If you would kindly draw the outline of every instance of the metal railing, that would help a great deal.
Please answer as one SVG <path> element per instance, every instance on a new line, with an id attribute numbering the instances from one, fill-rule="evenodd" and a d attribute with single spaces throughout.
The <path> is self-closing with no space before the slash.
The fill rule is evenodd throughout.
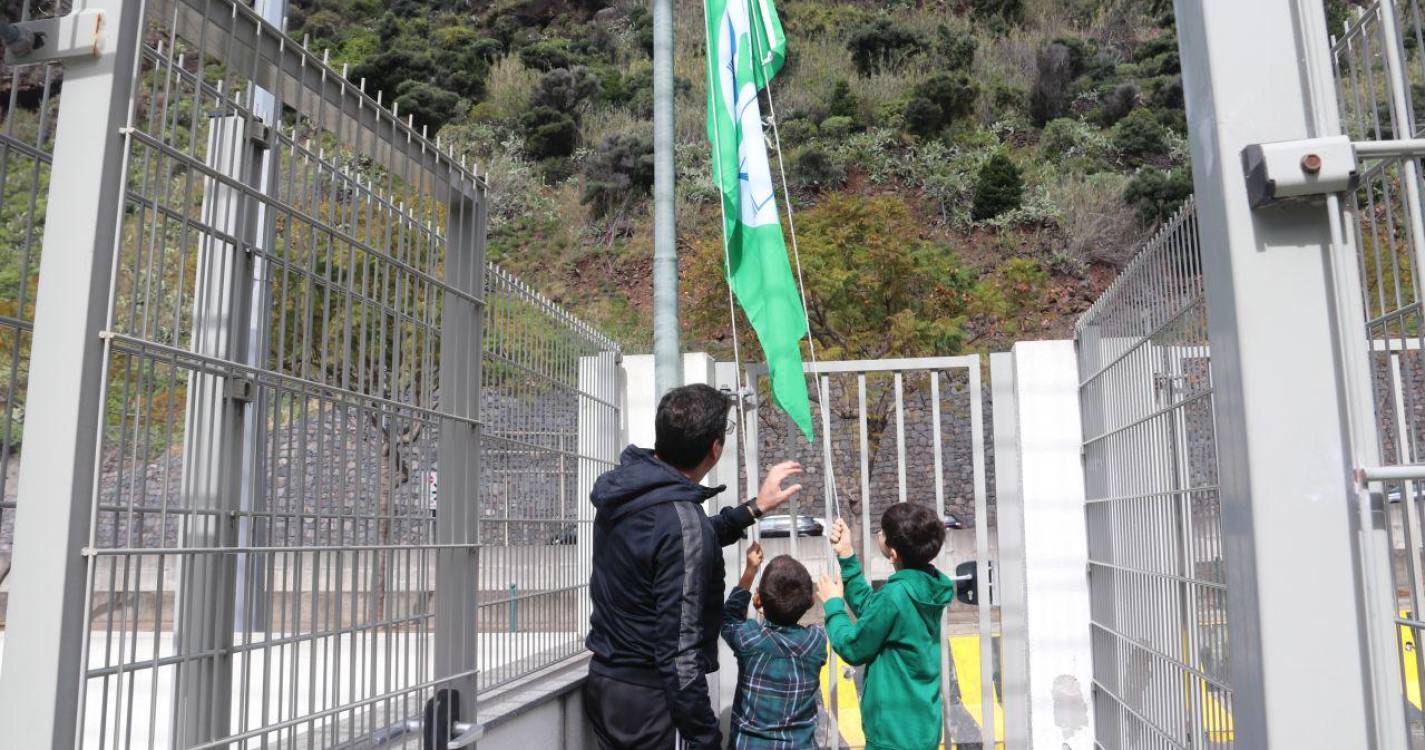
<path id="1" fill-rule="evenodd" d="M 9 367 L 0 460 L 13 450 L 11 427 L 28 415 L 18 503 L 1 474 L 0 530 L 16 520 L 12 607 L 0 670 L 5 726 L 28 725 L 21 746 L 323 747 L 373 741 L 420 742 L 402 734 L 437 699 L 444 723 L 473 721 L 480 694 L 580 652 L 587 615 L 587 489 L 617 453 L 617 344 L 484 260 L 485 185 L 449 150 L 236 0 L 171 0 L 142 4 L 97 0 L 84 9 L 102 14 L 104 53 L 67 62 L 58 137 L 50 147 L 51 63 L 16 67 L 0 141 L 0 183 L 5 186 L 0 338 Z M 23 401 L 31 319 L 44 383 Z M 36 266 L 42 223 L 48 264 Z"/>
<path id="2" fill-rule="evenodd" d="M 1097 743 L 1104 748 L 1147 748 L 1232 747 L 1232 697 L 1227 656 L 1227 616 L 1213 401 L 1213 384 L 1195 207 L 1190 202 L 1158 231 L 1077 324 L 1091 601 Z"/>
<path id="3" fill-rule="evenodd" d="M 1364 313 L 1365 352 L 1369 362 L 1375 445 L 1370 446 L 1384 469 L 1372 469 L 1371 475 L 1400 477 L 1367 482 L 1386 512 L 1384 543 L 1389 545 L 1391 611 L 1385 615 L 1395 622 L 1397 641 L 1388 653 L 1399 662 L 1399 698 L 1405 700 L 1406 736 L 1410 747 L 1425 747 L 1425 715 L 1421 711 L 1419 680 L 1425 666 L 1419 646 L 1425 619 L 1420 615 L 1425 604 L 1425 542 L 1421 525 L 1425 487 L 1408 469 L 1425 462 L 1425 365 L 1422 355 L 1425 333 L 1421 271 L 1425 266 L 1425 201 L 1422 197 L 1420 163 L 1413 158 L 1363 158 L 1360 187 L 1350 198 L 1347 220 L 1353 228 Z M 1359 9 L 1333 41 L 1332 51 L 1343 130 L 1355 141 L 1394 141 L 1416 138 L 1422 131 L 1421 86 L 1425 81 L 1425 61 L 1418 52 L 1425 41 L 1425 15 L 1418 0 L 1375 2 Z"/>

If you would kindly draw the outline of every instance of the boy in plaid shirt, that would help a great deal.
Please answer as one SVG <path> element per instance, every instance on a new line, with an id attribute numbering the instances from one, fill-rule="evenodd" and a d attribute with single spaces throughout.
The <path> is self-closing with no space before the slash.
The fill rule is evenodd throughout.
<path id="1" fill-rule="evenodd" d="M 743 575 L 725 603 L 721 633 L 736 657 L 739 668 L 738 685 L 734 701 L 729 749 L 794 750 L 816 747 L 817 701 L 820 671 L 827 658 L 827 636 L 820 625 L 804 627 L 797 623 L 813 603 L 813 584 L 805 566 L 785 554 L 770 561 L 756 593 L 749 592 L 764 557 L 760 545 L 754 542 L 748 549 Z M 767 620 L 763 623 L 747 619 L 748 599 Z"/>

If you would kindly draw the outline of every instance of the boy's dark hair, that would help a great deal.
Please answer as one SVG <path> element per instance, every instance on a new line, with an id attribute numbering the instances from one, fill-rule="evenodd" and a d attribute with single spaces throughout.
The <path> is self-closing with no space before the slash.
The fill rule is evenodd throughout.
<path id="1" fill-rule="evenodd" d="M 673 389 L 666 393 L 660 401 L 655 418 L 655 452 L 663 460 L 676 468 L 686 470 L 694 468 L 709 455 L 715 442 L 724 438 L 727 428 L 728 412 L 732 405 L 732 397 L 706 384 L 694 384 Z"/>
<path id="2" fill-rule="evenodd" d="M 813 585 L 807 569 L 798 561 L 787 555 L 780 555 L 769 562 L 764 570 L 759 587 L 759 594 L 763 612 L 767 619 L 776 625 L 785 626 L 796 625 L 802 616 L 813 605 Z"/>
<path id="3" fill-rule="evenodd" d="M 881 528 L 885 536 L 886 544 L 897 552 L 903 565 L 907 567 L 921 567 L 931 562 L 939 552 L 945 539 L 944 522 L 929 507 L 911 503 L 899 503 L 891 506 L 884 514 L 881 521 Z"/>

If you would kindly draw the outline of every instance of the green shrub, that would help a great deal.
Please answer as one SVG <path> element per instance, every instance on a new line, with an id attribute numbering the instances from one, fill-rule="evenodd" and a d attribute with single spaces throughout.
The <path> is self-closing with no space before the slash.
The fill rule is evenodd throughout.
<path id="1" fill-rule="evenodd" d="M 602 82 L 586 66 L 575 66 L 571 68 L 557 68 L 549 71 L 542 77 L 531 95 L 530 104 L 535 107 L 545 107 L 571 113 L 577 110 L 584 103 L 599 96 L 602 90 Z"/>
<path id="2" fill-rule="evenodd" d="M 1102 127 L 1111 127 L 1125 118 L 1138 106 L 1139 98 L 1139 91 L 1136 85 L 1129 83 L 1120 83 L 1101 95 L 1098 107 L 1094 113 L 1094 121 Z"/>
<path id="3" fill-rule="evenodd" d="M 1113 128 L 1113 142 L 1116 149 L 1131 164 L 1139 164 L 1166 156 L 1168 149 L 1168 130 L 1147 108 L 1137 108 Z"/>
<path id="4" fill-rule="evenodd" d="M 972 112 L 978 92 L 974 83 L 964 74 L 954 75 L 942 73 L 931 77 L 916 86 L 904 110 L 904 125 L 907 131 L 923 137 L 933 137 L 956 119 L 967 116 Z"/>
<path id="5" fill-rule="evenodd" d="M 1011 23 L 1020 21 L 1023 17 L 1023 0 L 970 0 L 970 4 L 975 13 L 982 16 L 991 16 Z"/>
<path id="6" fill-rule="evenodd" d="M 833 117 L 829 117 L 822 122 L 819 129 L 821 135 L 829 138 L 836 139 L 844 138 L 854 130 L 855 124 L 852 118 L 843 116 L 837 116 Z"/>
<path id="7" fill-rule="evenodd" d="M 403 46 L 389 48 L 359 64 L 350 71 L 350 79 L 357 81 L 366 80 L 366 91 L 374 96 L 378 92 L 384 92 L 388 98 L 396 94 L 400 85 L 407 81 L 428 81 L 434 73 L 433 62 L 427 50 L 414 51 Z"/>
<path id="8" fill-rule="evenodd" d="M 525 47 L 519 51 L 520 60 L 528 67 L 546 72 L 558 68 L 568 68 L 579 62 L 568 41 L 563 39 L 546 39 Z"/>
<path id="9" fill-rule="evenodd" d="M 1036 77 L 1030 95 L 1030 114 L 1035 123 L 1041 125 L 1067 114 L 1070 97 L 1070 88 L 1075 77 L 1073 58 L 1069 47 L 1058 42 L 1053 42 L 1041 48 L 1036 57 Z"/>
<path id="10" fill-rule="evenodd" d="M 957 30 L 942 24 L 936 28 L 936 38 L 935 53 L 941 66 L 951 71 L 969 71 L 973 65 L 977 43 L 973 35 L 969 32 Z"/>
<path id="11" fill-rule="evenodd" d="M 845 179 L 845 171 L 831 156 L 821 149 L 814 146 L 808 146 L 796 151 L 791 160 L 789 178 L 798 188 L 822 190 L 839 188 Z"/>
<path id="12" fill-rule="evenodd" d="M 604 139 L 589 157 L 584 168 L 585 188 L 581 201 L 589 205 L 597 216 L 604 216 L 625 205 L 635 197 L 647 194 L 652 187 L 654 176 L 653 143 L 649 136 L 642 135 L 617 134 Z"/>
<path id="13" fill-rule="evenodd" d="M 505 46 L 497 39 L 488 37 L 484 37 L 476 41 L 471 45 L 470 52 L 475 56 L 484 60 L 487 64 L 492 63 L 505 53 Z"/>
<path id="14" fill-rule="evenodd" d="M 1350 19 L 1350 5 L 1348 0 L 1326 0 L 1325 6 L 1327 21 L 1327 30 L 1328 36 L 1341 34 Z"/>
<path id="15" fill-rule="evenodd" d="M 535 159 L 542 160 L 569 156 L 573 153 L 578 141 L 578 124 L 572 115 L 566 112 L 543 106 L 532 108 L 520 117 L 520 125 L 529 155 Z"/>
<path id="16" fill-rule="evenodd" d="M 859 105 L 851 89 L 849 82 L 843 79 L 838 79 L 834 84 L 827 103 L 827 115 L 833 117 L 857 118 L 859 114 Z"/>
<path id="17" fill-rule="evenodd" d="M 1045 126 L 1039 142 L 1039 155 L 1043 161 L 1061 164 L 1081 160 L 1083 171 L 1093 171 L 1104 164 L 1111 157 L 1112 145 L 1100 130 L 1085 122 L 1071 118 L 1061 118 L 1052 121 Z"/>
<path id="18" fill-rule="evenodd" d="M 778 123 L 778 131 L 783 143 L 787 145 L 797 145 L 806 143 L 816 136 L 818 132 L 817 125 L 810 120 L 802 117 L 798 117 Z"/>
<path id="19" fill-rule="evenodd" d="M 398 87 L 395 102 L 398 106 L 400 113 L 413 115 L 417 127 L 426 126 L 434 133 L 459 114 L 464 101 L 458 94 L 444 89 L 436 85 L 417 81 L 406 81 Z"/>
<path id="20" fill-rule="evenodd" d="M 1171 216 L 1192 193 L 1191 176 L 1187 169 L 1179 168 L 1168 170 L 1145 168 L 1139 170 L 1124 188 L 1124 201 L 1133 207 L 1140 221 L 1148 225 L 1153 225 Z"/>
<path id="21" fill-rule="evenodd" d="M 924 45 L 923 41 L 916 33 L 893 22 L 888 18 L 880 17 L 855 29 L 848 38 L 847 45 L 858 72 L 865 77 L 876 73 L 896 70 L 908 59 L 921 51 Z"/>
<path id="22" fill-rule="evenodd" d="M 972 207 L 972 218 L 976 221 L 988 220 L 1019 207 L 1023 201 L 1024 186 L 1019 168 L 1002 152 L 996 152 L 982 165 L 977 174 Z"/>
<path id="23" fill-rule="evenodd" d="M 1147 105 L 1156 111 L 1175 110 L 1180 111 L 1184 110 L 1184 96 L 1181 76 L 1165 76 L 1154 79 L 1148 84 Z"/>

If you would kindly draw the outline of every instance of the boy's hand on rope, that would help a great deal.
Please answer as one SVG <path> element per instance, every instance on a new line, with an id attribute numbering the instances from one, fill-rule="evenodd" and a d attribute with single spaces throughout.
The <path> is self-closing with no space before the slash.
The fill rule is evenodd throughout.
<path id="1" fill-rule="evenodd" d="M 829 574 L 823 574 L 818 581 L 816 586 L 818 598 L 824 603 L 833 599 L 843 598 L 844 592 L 844 588 L 840 578 Z"/>
<path id="2" fill-rule="evenodd" d="M 749 545 L 746 555 L 745 567 L 739 581 L 738 587 L 750 592 L 758 571 L 763 561 L 764 554 L 759 542 L 754 542 Z"/>
<path id="3" fill-rule="evenodd" d="M 782 483 L 789 478 L 801 473 L 802 468 L 801 464 L 795 461 L 788 461 L 778 464 L 770 469 L 761 485 L 756 500 L 757 507 L 764 514 L 778 508 L 802 489 L 802 484 L 796 484 L 783 488 Z"/>
<path id="4" fill-rule="evenodd" d="M 754 572 L 759 570 L 765 556 L 759 542 L 752 542 L 749 547 L 746 554 L 746 570 Z"/>
<path id="5" fill-rule="evenodd" d="M 830 540 L 833 551 L 837 557 L 842 559 L 851 557 L 854 553 L 851 534 L 849 528 L 844 519 L 838 517 L 831 527 Z"/>

